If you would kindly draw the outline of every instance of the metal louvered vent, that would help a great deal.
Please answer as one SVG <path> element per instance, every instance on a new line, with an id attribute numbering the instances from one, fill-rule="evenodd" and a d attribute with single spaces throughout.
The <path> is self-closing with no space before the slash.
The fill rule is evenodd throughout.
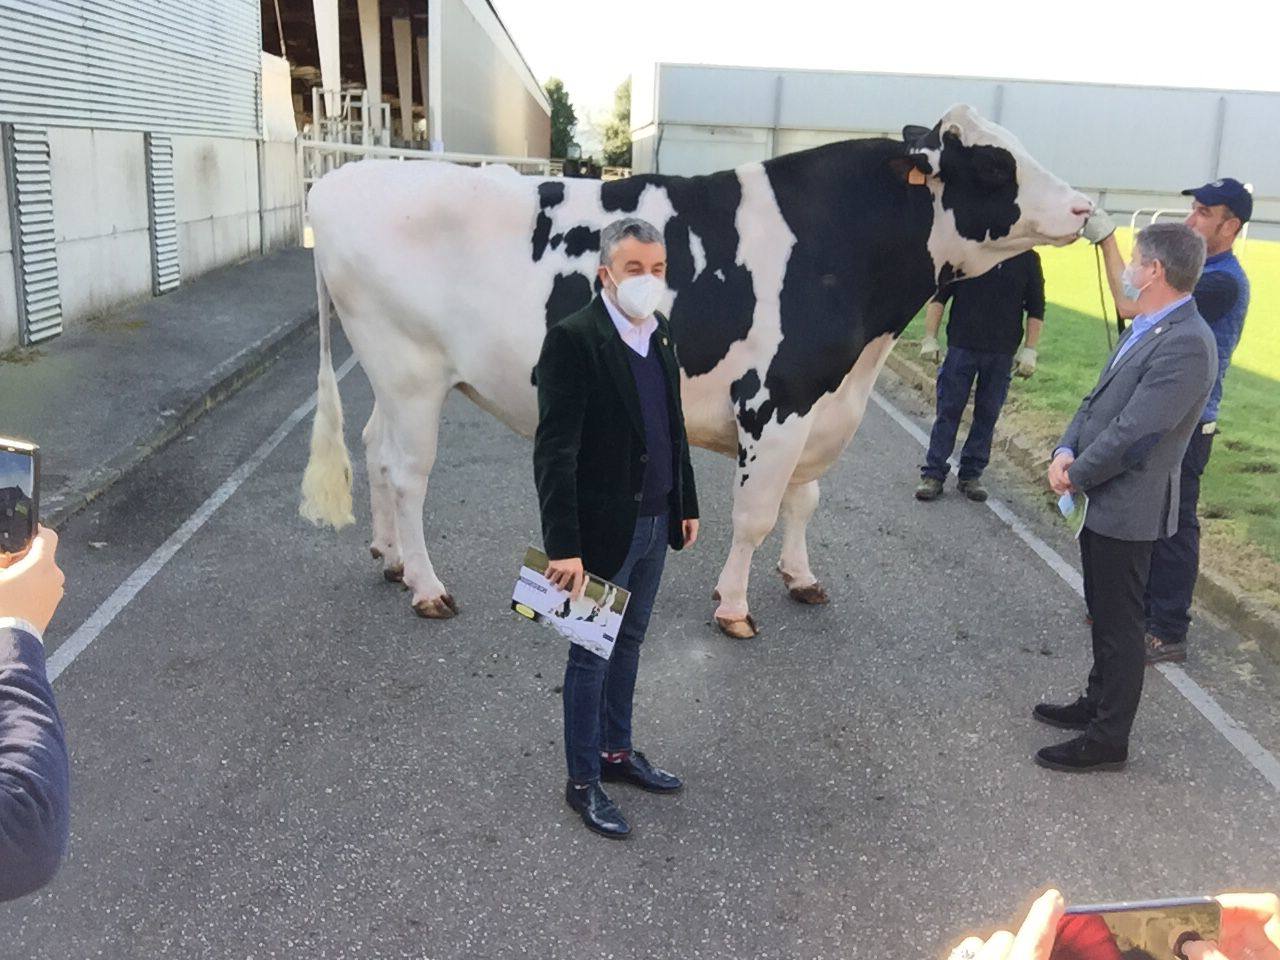
<path id="1" fill-rule="evenodd" d="M 62 314 L 58 278 L 49 144 L 46 131 L 41 128 L 18 124 L 6 124 L 1 129 L 11 214 L 20 342 L 25 345 L 40 342 L 62 333 Z"/>
<path id="2" fill-rule="evenodd" d="M 159 295 L 176 288 L 181 282 L 178 247 L 172 140 L 168 135 L 147 134 L 145 138 L 153 293 Z"/>

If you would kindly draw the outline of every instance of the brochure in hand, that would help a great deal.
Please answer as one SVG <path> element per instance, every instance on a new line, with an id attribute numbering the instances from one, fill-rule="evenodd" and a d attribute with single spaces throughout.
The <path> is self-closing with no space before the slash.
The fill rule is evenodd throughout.
<path id="1" fill-rule="evenodd" d="M 1084 527 L 1088 508 L 1088 496 L 1082 492 L 1075 494 L 1069 492 L 1062 495 L 1058 501 L 1058 509 L 1065 519 L 1074 536 L 1078 539 Z"/>
<path id="2" fill-rule="evenodd" d="M 578 601 L 572 600 L 569 593 L 552 584 L 544 575 L 549 562 L 544 552 L 531 547 L 526 551 L 513 594 L 512 609 L 527 619 L 548 624 L 572 642 L 605 659 L 609 659 L 629 600 L 629 591 L 588 573 L 587 583 Z"/>

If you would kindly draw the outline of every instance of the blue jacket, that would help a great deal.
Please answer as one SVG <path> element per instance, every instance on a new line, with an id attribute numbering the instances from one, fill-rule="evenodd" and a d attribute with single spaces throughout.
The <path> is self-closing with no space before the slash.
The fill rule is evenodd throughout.
<path id="1" fill-rule="evenodd" d="M 1218 352 L 1218 370 L 1216 380 L 1200 420 L 1203 423 L 1217 420 L 1223 390 L 1223 380 L 1233 353 L 1241 336 L 1250 298 L 1250 284 L 1239 262 L 1231 249 L 1208 258 L 1193 294 L 1199 311 L 1213 332 Z"/>
<path id="2" fill-rule="evenodd" d="M 69 830 L 69 763 L 63 727 L 46 674 L 44 649 L 39 639 L 25 630 L 0 626 L 0 901 L 16 898 L 40 888 L 54 876 L 65 852 Z"/>

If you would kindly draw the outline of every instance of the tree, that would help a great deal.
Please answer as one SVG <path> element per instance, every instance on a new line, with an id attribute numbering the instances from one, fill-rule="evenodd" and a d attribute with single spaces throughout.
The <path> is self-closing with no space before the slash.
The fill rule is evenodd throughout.
<path id="1" fill-rule="evenodd" d="M 576 114 L 563 83 L 559 78 L 551 77 L 543 87 L 551 106 L 551 135 L 550 154 L 552 158 L 561 159 L 567 157 L 568 147 L 572 142 L 577 120 Z"/>
<path id="2" fill-rule="evenodd" d="M 615 96 L 615 107 L 613 116 L 605 126 L 602 149 L 604 165 L 630 167 L 632 160 L 631 126 L 630 119 L 631 81 L 629 77 L 617 89 Z"/>

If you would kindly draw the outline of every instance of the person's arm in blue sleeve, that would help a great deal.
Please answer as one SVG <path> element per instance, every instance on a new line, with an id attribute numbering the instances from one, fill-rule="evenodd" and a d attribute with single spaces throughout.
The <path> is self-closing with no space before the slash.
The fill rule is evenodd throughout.
<path id="1" fill-rule="evenodd" d="M 35 891 L 50 881 L 58 869 L 66 848 L 69 830 L 69 762 L 63 727 L 47 677 L 43 644 L 29 623 L 0 618 L 0 901 L 13 899 Z"/>

